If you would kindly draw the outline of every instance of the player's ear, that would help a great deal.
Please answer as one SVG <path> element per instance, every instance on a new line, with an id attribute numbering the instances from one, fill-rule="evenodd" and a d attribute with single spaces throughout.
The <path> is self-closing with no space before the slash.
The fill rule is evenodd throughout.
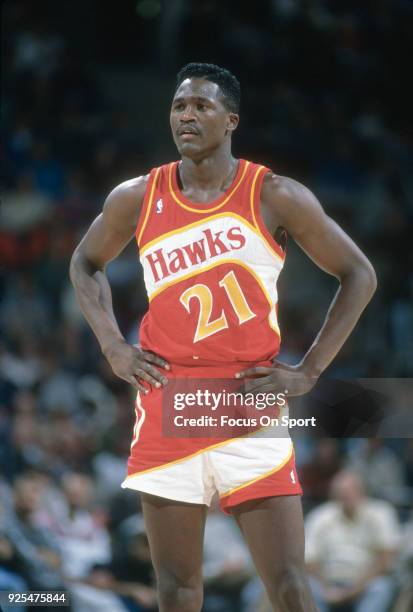
<path id="1" fill-rule="evenodd" d="M 237 128 L 239 121 L 239 115 L 235 113 L 228 113 L 227 118 L 227 123 L 226 130 L 227 134 L 228 132 L 232 133 Z"/>

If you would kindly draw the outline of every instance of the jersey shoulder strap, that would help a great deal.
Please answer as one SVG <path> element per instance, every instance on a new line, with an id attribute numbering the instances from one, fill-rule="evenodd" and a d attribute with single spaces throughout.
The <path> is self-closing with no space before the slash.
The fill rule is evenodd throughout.
<path id="1" fill-rule="evenodd" d="M 150 173 L 148 182 L 135 233 L 136 240 L 139 247 L 143 247 L 144 241 L 143 237 L 145 230 L 147 227 L 149 217 L 152 211 L 153 207 L 158 207 L 158 212 L 161 212 L 160 207 L 162 207 L 162 200 L 159 199 L 168 188 L 168 182 L 167 180 L 169 168 L 172 164 L 166 164 L 159 167 L 153 168 Z"/>

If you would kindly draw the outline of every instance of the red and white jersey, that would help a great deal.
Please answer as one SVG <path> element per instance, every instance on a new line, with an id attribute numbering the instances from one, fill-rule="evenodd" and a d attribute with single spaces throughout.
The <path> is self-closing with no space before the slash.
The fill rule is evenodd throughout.
<path id="1" fill-rule="evenodd" d="M 283 266 L 285 254 L 266 228 L 260 214 L 260 193 L 263 179 L 269 169 L 241 158 L 235 179 L 229 189 L 218 199 L 207 204 L 193 202 L 183 195 L 177 183 L 178 161 L 151 170 L 136 233 L 149 303 L 149 309 L 141 323 L 140 338 L 142 348 L 153 351 L 173 363 L 185 365 L 201 365 L 205 360 L 224 363 L 265 361 L 274 357 L 279 351 L 280 333 L 277 318 L 277 280 Z"/>

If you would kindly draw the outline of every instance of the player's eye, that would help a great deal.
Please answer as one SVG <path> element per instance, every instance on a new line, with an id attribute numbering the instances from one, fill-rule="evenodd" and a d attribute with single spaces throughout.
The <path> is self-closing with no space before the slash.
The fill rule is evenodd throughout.
<path id="1" fill-rule="evenodd" d="M 197 110 L 202 111 L 206 110 L 207 106 L 201 103 L 198 103 L 197 106 Z"/>
<path id="2" fill-rule="evenodd" d="M 175 104 L 173 108 L 178 111 L 182 110 L 184 107 L 185 106 L 181 103 L 176 103 L 178 104 Z"/>

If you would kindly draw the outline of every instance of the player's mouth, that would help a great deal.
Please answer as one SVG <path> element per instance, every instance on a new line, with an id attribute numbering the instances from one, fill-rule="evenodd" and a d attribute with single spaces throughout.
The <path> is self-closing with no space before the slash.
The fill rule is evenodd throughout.
<path id="1" fill-rule="evenodd" d="M 186 140 L 195 137 L 199 136 L 199 132 L 193 128 L 185 127 L 187 128 L 181 128 L 178 132 L 178 136 L 182 139 Z"/>

